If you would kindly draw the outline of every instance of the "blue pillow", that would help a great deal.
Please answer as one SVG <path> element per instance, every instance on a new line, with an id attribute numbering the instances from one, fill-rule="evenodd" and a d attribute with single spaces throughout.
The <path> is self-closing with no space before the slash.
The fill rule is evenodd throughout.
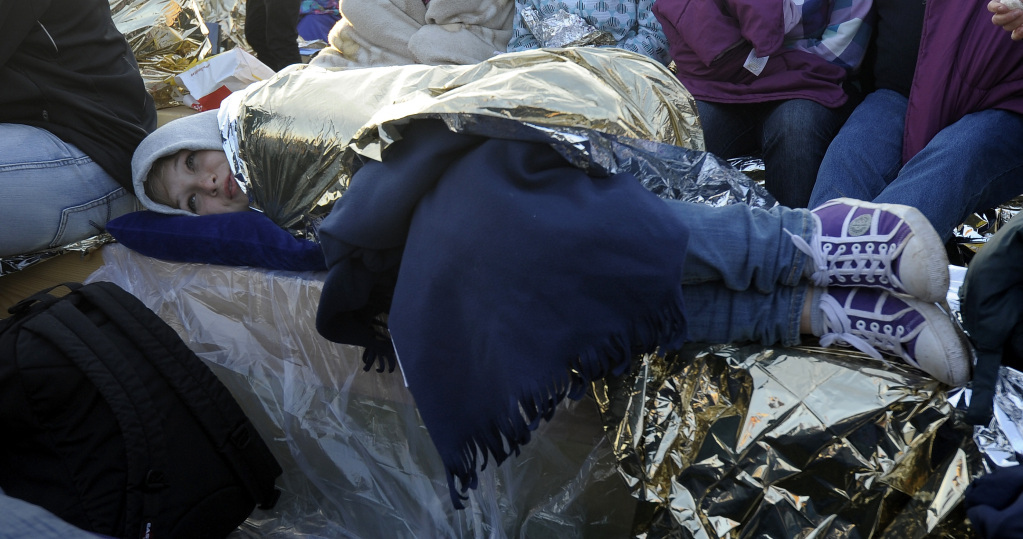
<path id="1" fill-rule="evenodd" d="M 263 214 L 255 211 L 201 216 L 168 215 L 145 210 L 124 215 L 107 222 L 107 230 L 115 239 L 129 248 L 144 255 L 168 261 L 205 263 L 234 266 L 252 266 L 261 268 L 298 271 L 326 269 L 325 260 L 318 244 L 312 241 L 295 238 Z"/>

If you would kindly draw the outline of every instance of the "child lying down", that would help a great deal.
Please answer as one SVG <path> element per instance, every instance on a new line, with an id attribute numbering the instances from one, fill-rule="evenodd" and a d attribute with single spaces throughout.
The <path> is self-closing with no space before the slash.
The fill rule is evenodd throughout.
<path id="1" fill-rule="evenodd" d="M 318 309 L 317 330 L 329 340 L 365 347 L 366 368 L 399 365 L 445 465 L 454 504 L 461 508 L 460 495 L 476 485 L 477 470 L 491 455 L 500 464 L 565 397 L 581 398 L 589 381 L 624 372 L 634 354 L 678 347 L 687 342 L 798 345 L 806 334 L 820 338 L 821 345 L 846 344 L 880 360 L 882 354 L 898 358 L 953 387 L 970 381 L 970 352 L 965 337 L 940 306 L 949 286 L 945 248 L 928 222 L 915 208 L 838 199 L 812 210 L 777 207 L 768 210 L 737 204 L 720 207 L 657 198 L 628 173 L 595 177 L 572 165 L 547 144 L 454 133 L 441 120 L 413 120 L 381 157 L 360 167 L 320 228 L 321 245 L 329 269 Z M 234 184 L 212 115 L 201 114 L 167 123 L 141 143 L 132 162 L 136 193 L 150 211 L 201 214 L 247 211 L 247 199 Z"/>

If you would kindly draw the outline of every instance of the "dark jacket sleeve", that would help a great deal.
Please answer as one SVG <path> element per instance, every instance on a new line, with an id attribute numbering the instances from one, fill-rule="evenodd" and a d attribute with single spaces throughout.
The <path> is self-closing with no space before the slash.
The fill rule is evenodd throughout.
<path id="1" fill-rule="evenodd" d="M 965 420 L 973 424 L 986 423 L 991 417 L 993 396 L 1000 364 L 1018 369 L 1023 367 L 1023 273 L 1019 270 L 1023 261 L 1023 217 L 1017 215 L 986 244 L 972 260 L 960 291 L 961 311 L 964 326 L 977 352 L 977 364 L 974 371 L 971 404 Z"/>
<path id="2" fill-rule="evenodd" d="M 979 537 L 988 539 L 1023 537 L 1023 466 L 996 467 L 991 473 L 974 479 L 966 489 L 964 502 L 969 520 Z"/>
<path id="3" fill-rule="evenodd" d="M 113 21 L 108 0 L 46 0 L 40 1 L 0 0 L 0 122 L 28 125 L 45 130 L 82 151 L 127 189 L 132 190 L 130 162 L 133 151 L 144 137 L 156 127 L 156 110 L 153 98 L 149 95 L 130 46 Z"/>

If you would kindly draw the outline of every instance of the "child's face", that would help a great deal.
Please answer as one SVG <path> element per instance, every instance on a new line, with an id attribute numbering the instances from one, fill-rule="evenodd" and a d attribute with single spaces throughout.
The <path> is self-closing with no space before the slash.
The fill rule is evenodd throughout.
<path id="1" fill-rule="evenodd" d="M 153 186 L 164 204 L 200 215 L 205 215 L 246 211 L 249 204 L 247 196 L 233 179 L 225 152 L 212 150 L 182 150 L 165 163 L 158 184 Z"/>

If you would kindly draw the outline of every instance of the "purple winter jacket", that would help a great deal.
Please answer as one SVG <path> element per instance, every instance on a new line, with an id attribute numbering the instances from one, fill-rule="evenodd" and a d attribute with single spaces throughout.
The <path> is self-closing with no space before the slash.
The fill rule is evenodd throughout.
<path id="1" fill-rule="evenodd" d="M 784 16 L 780 3 L 760 0 L 657 0 L 652 9 L 668 39 L 670 54 L 677 68 L 677 77 L 696 99 L 720 103 L 752 103 L 796 98 L 809 99 L 831 108 L 843 105 L 848 98 L 841 84 L 848 77 L 845 69 L 809 52 L 783 48 Z M 743 67 L 751 48 L 755 48 L 758 57 L 771 57 L 758 77 Z"/>
<path id="2" fill-rule="evenodd" d="M 991 13 L 986 10 L 987 0 L 928 0 L 926 10 L 917 65 L 910 91 L 903 143 L 903 164 L 920 151 L 939 131 L 968 114 L 988 109 L 1001 109 L 1023 114 L 1023 43 L 1010 40 L 1009 33 L 991 22 Z"/>

